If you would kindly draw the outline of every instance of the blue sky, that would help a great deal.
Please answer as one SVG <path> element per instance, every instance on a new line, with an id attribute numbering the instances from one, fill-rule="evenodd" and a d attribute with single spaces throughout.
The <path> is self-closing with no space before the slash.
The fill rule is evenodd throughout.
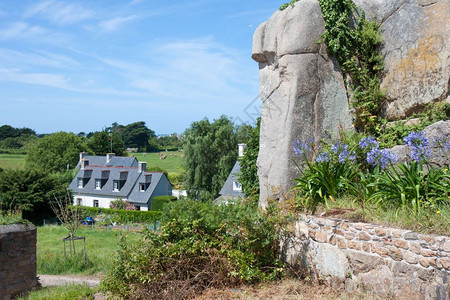
<path id="1" fill-rule="evenodd" d="M 85 132 L 100 130 L 114 122 L 128 124 L 137 121 L 145 121 L 148 127 L 160 134 L 176 132 L 181 133 L 193 122 L 207 117 L 211 120 L 225 114 L 240 122 L 252 122 L 261 103 L 257 99 L 259 90 L 258 65 L 250 58 L 253 32 L 260 23 L 268 19 L 284 1 L 228 0 L 155 1 L 149 0 L 45 0 L 41 1 L 15 0 L 1 0 L 0 5 L 0 125 L 7 124 L 16 127 L 29 127 L 40 133 L 49 133 L 58 131 Z"/>

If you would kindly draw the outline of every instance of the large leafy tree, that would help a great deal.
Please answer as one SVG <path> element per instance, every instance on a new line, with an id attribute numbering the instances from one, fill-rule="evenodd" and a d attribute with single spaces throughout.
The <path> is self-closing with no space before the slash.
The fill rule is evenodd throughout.
<path id="1" fill-rule="evenodd" d="M 239 181 L 242 186 L 242 190 L 245 196 L 250 197 L 254 197 L 255 200 L 258 200 L 259 196 L 259 180 L 257 172 L 257 159 L 259 151 L 260 129 L 260 118 L 258 118 L 256 126 L 249 130 L 249 137 L 246 148 L 244 154 L 240 161 L 240 170 Z"/>
<path id="2" fill-rule="evenodd" d="M 212 200 L 219 192 L 234 164 L 237 158 L 237 139 L 233 124 L 227 117 L 223 116 L 211 123 L 206 119 L 197 122 L 193 122 L 189 128 L 184 133 L 185 138 L 183 147 L 185 154 L 185 161 L 186 179 L 185 184 L 189 196 L 203 201 L 208 200 Z"/>
<path id="3" fill-rule="evenodd" d="M 99 155 L 101 156 L 111 152 L 119 156 L 123 156 L 125 153 L 124 149 L 125 145 L 120 135 L 116 132 L 108 133 L 104 131 L 100 131 L 102 132 L 97 132 L 92 135 L 87 142 L 88 147 L 95 155 Z"/>
<path id="4" fill-rule="evenodd" d="M 79 160 L 79 153 L 88 150 L 84 137 L 80 137 L 72 133 L 62 132 L 57 132 L 43 137 L 43 138 L 36 141 L 29 149 L 26 159 L 27 166 L 31 168 L 41 170 L 47 172 L 61 172 L 67 169 L 67 167 L 74 168 Z"/>
<path id="5" fill-rule="evenodd" d="M 40 223 L 42 219 L 50 217 L 54 215 L 49 203 L 53 201 L 57 198 L 61 199 L 65 197 L 67 192 L 66 189 L 71 177 L 69 173 L 59 174 L 50 174 L 47 172 L 34 169 L 28 169 L 24 170 L 5 170 L 0 173 L 0 209 L 4 209 L 21 210 L 24 218 L 34 222 Z"/>
<path id="6" fill-rule="evenodd" d="M 131 123 L 123 128 L 122 135 L 125 146 L 131 148 L 137 148 L 141 151 L 150 151 L 153 149 L 149 149 L 149 139 L 155 138 L 156 136 L 155 132 L 146 127 L 145 122 L 141 121 L 139 122 Z"/>

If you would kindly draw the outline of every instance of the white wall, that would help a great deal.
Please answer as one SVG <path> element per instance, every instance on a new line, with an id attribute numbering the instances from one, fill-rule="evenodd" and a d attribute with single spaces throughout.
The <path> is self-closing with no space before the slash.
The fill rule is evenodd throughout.
<path id="1" fill-rule="evenodd" d="M 93 201 L 98 199 L 99 203 L 99 207 L 102 208 L 110 208 L 110 202 L 113 201 L 117 200 L 117 198 L 112 198 L 101 196 L 93 196 L 79 195 L 75 195 L 74 198 L 74 205 L 77 205 L 78 201 L 76 200 L 80 198 L 82 199 L 81 205 L 84 206 L 93 207 Z M 122 200 L 126 200 L 128 199 L 124 199 Z"/>
<path id="2" fill-rule="evenodd" d="M 74 198 L 73 204 L 77 206 L 77 199 L 81 198 L 82 199 L 81 206 L 84 206 L 93 207 L 93 201 L 98 199 L 99 203 L 99 207 L 102 208 L 110 208 L 110 205 L 111 201 L 115 201 L 119 198 L 113 198 L 98 196 L 97 196 L 75 195 Z M 140 205 L 140 210 L 143 211 L 148 211 L 148 206 L 146 205 Z M 122 198 L 122 200 L 127 201 L 127 198 Z"/>

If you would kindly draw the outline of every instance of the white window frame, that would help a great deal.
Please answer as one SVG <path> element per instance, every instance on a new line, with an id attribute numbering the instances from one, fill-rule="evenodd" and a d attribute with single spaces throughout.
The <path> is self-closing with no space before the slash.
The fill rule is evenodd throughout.
<path id="1" fill-rule="evenodd" d="M 78 206 L 82 206 L 82 202 L 83 204 L 82 199 L 83 198 L 78 198 L 76 199 L 76 203 Z"/>
<path id="2" fill-rule="evenodd" d="M 84 182 L 83 178 L 78 178 L 78 188 L 84 188 Z"/>
<path id="3" fill-rule="evenodd" d="M 139 191 L 141 192 L 145 192 L 145 183 L 139 183 Z"/>
<path id="4" fill-rule="evenodd" d="M 233 181 L 233 190 L 236 191 L 242 191 L 242 186 L 239 182 L 235 181 Z"/>
<path id="5" fill-rule="evenodd" d="M 93 207 L 99 207 L 99 200 L 95 199 L 93 201 Z"/>
<path id="6" fill-rule="evenodd" d="M 113 180 L 113 190 L 114 192 L 118 192 L 119 190 L 119 181 L 115 180 L 114 182 Z"/>
<path id="7" fill-rule="evenodd" d="M 101 179 L 96 179 L 95 182 L 95 189 L 100 190 L 101 190 Z"/>

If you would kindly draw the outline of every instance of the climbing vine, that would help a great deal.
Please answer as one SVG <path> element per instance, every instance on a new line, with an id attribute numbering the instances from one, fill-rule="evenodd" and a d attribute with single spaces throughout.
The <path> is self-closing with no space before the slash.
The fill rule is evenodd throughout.
<path id="1" fill-rule="evenodd" d="M 343 73 L 350 75 L 346 85 L 353 91 L 353 97 L 352 106 L 355 111 L 356 117 L 355 125 L 358 130 L 366 133 L 375 135 L 379 132 L 382 121 L 378 116 L 384 98 L 384 94 L 380 87 L 380 73 L 383 69 L 383 57 L 378 53 L 378 49 L 381 44 L 381 37 L 378 24 L 374 22 L 366 20 L 364 11 L 357 18 L 358 11 L 354 3 L 350 0 L 319 0 L 319 2 L 325 23 L 325 31 L 322 37 L 330 52 L 335 55 L 341 66 Z"/>
<path id="2" fill-rule="evenodd" d="M 284 3 L 284 4 L 280 6 L 279 10 L 283 11 L 284 10 L 291 5 L 293 7 L 295 3 L 299 1 L 300 0 L 293 0 L 288 3 Z"/>

